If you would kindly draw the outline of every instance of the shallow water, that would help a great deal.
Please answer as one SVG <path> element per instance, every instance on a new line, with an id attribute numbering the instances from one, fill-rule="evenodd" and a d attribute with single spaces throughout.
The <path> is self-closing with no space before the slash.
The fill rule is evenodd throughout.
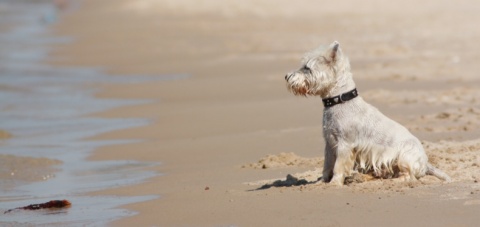
<path id="1" fill-rule="evenodd" d="M 147 119 L 110 119 L 91 117 L 93 113 L 120 106 L 133 105 L 148 102 L 148 100 L 124 100 L 98 99 L 94 97 L 95 91 L 89 85 L 103 83 L 131 83 L 152 80 L 176 79 L 180 77 L 150 76 L 109 76 L 98 69 L 55 67 L 40 63 L 47 55 L 51 45 L 61 42 L 72 42 L 69 38 L 52 37 L 47 34 L 49 25 L 57 20 L 57 9 L 49 1 L 35 0 L 0 0 L 0 129 L 12 134 L 11 138 L 0 138 L 0 211 L 51 200 L 66 199 L 72 201 L 72 207 L 64 210 L 50 211 L 19 211 L 0 215 L 0 225 L 66 225 L 70 226 L 99 225 L 133 213 L 116 207 L 130 203 L 152 199 L 157 196 L 124 197 L 84 196 L 88 192 L 138 183 L 158 174 L 144 169 L 159 163 L 147 163 L 132 161 L 86 161 L 87 157 L 98 147 L 113 144 L 139 142 L 137 141 L 95 141 L 85 139 L 105 132 L 149 124 Z"/>

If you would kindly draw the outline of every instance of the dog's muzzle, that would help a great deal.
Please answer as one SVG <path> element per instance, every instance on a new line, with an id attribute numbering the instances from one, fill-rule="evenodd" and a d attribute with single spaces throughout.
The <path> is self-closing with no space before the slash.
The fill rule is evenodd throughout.
<path id="1" fill-rule="evenodd" d="M 285 80 L 288 82 L 290 78 L 295 74 L 293 73 L 287 73 L 289 74 L 285 75 Z"/>

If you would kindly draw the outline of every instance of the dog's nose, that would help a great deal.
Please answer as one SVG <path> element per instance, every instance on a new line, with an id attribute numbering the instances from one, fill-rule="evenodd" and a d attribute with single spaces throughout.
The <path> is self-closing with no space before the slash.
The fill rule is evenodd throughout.
<path id="1" fill-rule="evenodd" d="M 285 75 L 285 80 L 288 81 L 292 75 L 291 73 Z"/>

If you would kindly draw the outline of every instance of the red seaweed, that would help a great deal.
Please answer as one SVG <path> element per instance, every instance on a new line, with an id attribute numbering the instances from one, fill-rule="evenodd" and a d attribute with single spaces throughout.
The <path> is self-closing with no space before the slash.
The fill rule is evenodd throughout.
<path id="1" fill-rule="evenodd" d="M 48 209 L 52 209 L 67 208 L 71 206 L 71 203 L 67 200 L 52 200 L 50 201 L 45 203 L 37 204 L 32 204 L 27 206 L 21 207 L 19 207 L 5 211 L 4 214 L 8 213 L 15 210 L 31 210 Z"/>

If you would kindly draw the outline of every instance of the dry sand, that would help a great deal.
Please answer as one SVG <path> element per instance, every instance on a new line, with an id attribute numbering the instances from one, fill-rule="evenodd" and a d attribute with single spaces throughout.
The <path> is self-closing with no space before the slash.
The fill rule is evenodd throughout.
<path id="1" fill-rule="evenodd" d="M 141 143 L 108 146 L 98 150 L 91 158 L 98 160 L 125 159 L 161 162 L 156 170 L 163 174 L 142 184 L 102 191 L 95 194 L 134 195 L 160 195 L 159 199 L 125 206 L 140 213 L 135 216 L 115 221 L 114 226 L 410 226 L 476 226 L 480 221 L 480 119 L 478 62 L 480 58 L 479 2 L 474 0 L 454 1 L 352 1 L 285 1 L 248 0 L 240 1 L 188 0 L 84 0 L 80 10 L 64 16 L 55 33 L 76 37 L 76 43 L 57 47 L 52 56 L 52 63 L 66 65 L 100 66 L 115 74 L 192 75 L 187 79 L 136 84 L 102 86 L 98 97 L 153 99 L 153 103 L 115 109 L 97 115 L 107 117 L 145 117 L 154 121 L 151 125 L 99 135 L 96 139 L 126 138 L 143 139 Z M 432 163 L 452 176 L 454 182 L 446 184 L 428 175 L 415 183 L 376 179 L 361 183 L 354 178 L 351 184 L 340 188 L 322 184 L 312 184 L 320 175 L 323 147 L 321 128 L 322 102 L 317 98 L 304 99 L 293 96 L 286 91 L 283 74 L 298 67 L 302 53 L 321 44 L 327 44 L 338 39 L 350 60 L 360 94 L 386 114 L 405 125 L 423 141 Z"/>

